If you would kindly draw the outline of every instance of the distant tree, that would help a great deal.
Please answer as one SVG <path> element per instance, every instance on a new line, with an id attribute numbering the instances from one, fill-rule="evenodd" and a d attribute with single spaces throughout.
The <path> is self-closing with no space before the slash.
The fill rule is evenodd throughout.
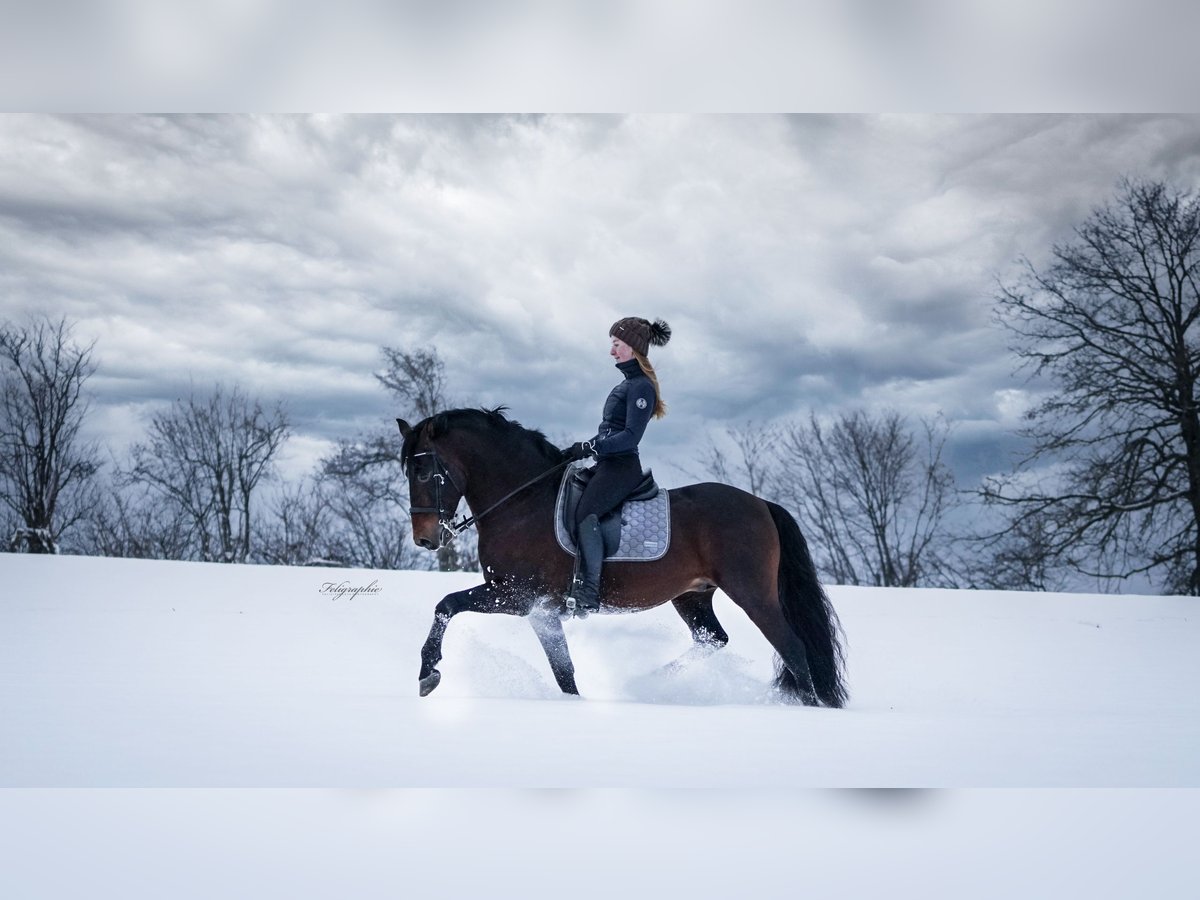
<path id="1" fill-rule="evenodd" d="M 997 317 L 1014 338 L 1013 349 L 1033 376 L 1042 376 L 1052 388 L 1027 414 L 1024 432 L 1033 447 L 1011 476 L 991 478 L 982 490 L 985 500 L 1009 512 L 1008 530 L 1038 533 L 1045 552 L 1076 571 L 1102 579 L 1121 579 L 1147 572 L 1169 592 L 1200 594 L 1200 409 L 1197 396 L 1200 357 L 1200 199 L 1161 182 L 1124 182 L 1114 202 L 1094 210 L 1069 243 L 1054 246 L 1051 264 L 1040 270 L 1027 261 L 1020 281 L 998 288 Z"/>
<path id="2" fill-rule="evenodd" d="M 408 488 L 400 462 L 400 438 L 391 424 L 396 415 L 387 416 L 388 426 L 374 433 L 341 442 L 336 451 L 322 462 L 321 481 L 337 487 L 330 490 L 330 509 L 343 536 L 345 551 L 356 565 L 383 568 L 419 568 L 427 557 L 411 543 Z M 398 404 L 395 414 L 410 420 L 421 420 L 447 408 L 445 366 L 436 349 L 409 351 L 383 346 L 384 370 L 374 376 Z M 437 552 L 437 568 L 445 572 L 479 567 L 473 536 L 467 535 Z"/>
<path id="3" fill-rule="evenodd" d="M 126 474 L 130 482 L 145 485 L 183 513 L 188 522 L 193 556 L 206 561 L 247 562 L 253 549 L 253 497 L 261 482 L 269 475 L 277 452 L 289 435 L 289 423 L 280 405 L 269 411 L 235 386 L 230 392 L 218 385 L 209 397 L 178 400 L 168 410 L 152 417 L 147 441 L 132 447 L 132 466 Z"/>
<path id="4" fill-rule="evenodd" d="M 720 445 L 710 437 L 698 460 L 708 475 L 723 483 L 740 487 L 756 495 L 762 496 L 768 487 L 776 461 L 774 452 L 779 442 L 778 429 L 771 425 L 748 421 L 738 427 L 725 428 L 725 440 Z"/>
<path id="5" fill-rule="evenodd" d="M 104 556 L 149 559 L 187 559 L 191 554 L 191 528 L 185 511 L 175 503 L 163 503 L 157 494 L 143 485 L 114 485 L 98 493 L 96 504 L 87 518 L 80 549 L 83 554 Z"/>
<path id="6" fill-rule="evenodd" d="M 426 418 L 446 408 L 446 385 L 445 366 L 436 349 L 407 351 L 385 346 L 381 349 L 386 365 L 384 372 L 376 374 L 376 378 L 400 403 L 403 409 L 413 414 L 412 421 Z"/>
<path id="7" fill-rule="evenodd" d="M 975 552 L 963 560 L 963 587 L 1015 591 L 1051 591 L 1068 589 L 1068 579 L 1060 558 L 1051 544 L 1049 524 L 1043 517 L 1029 516 L 1013 522 L 999 532 L 978 534 L 979 528 L 965 540 Z"/>
<path id="8" fill-rule="evenodd" d="M 379 437 L 342 442 L 335 453 L 323 460 L 319 482 L 325 489 L 341 556 L 349 564 L 357 567 L 395 569 L 426 568 L 430 558 L 413 544 L 409 532 L 407 481 L 399 464 L 399 450 L 392 446 L 396 442 Z"/>
<path id="9" fill-rule="evenodd" d="M 343 566 L 355 564 L 339 539 L 329 496 L 320 480 L 304 479 L 301 483 L 284 487 L 270 503 L 267 521 L 263 528 L 257 556 L 265 563 L 280 565 L 316 565 Z"/>
<path id="10" fill-rule="evenodd" d="M 946 515 L 956 505 L 958 497 L 952 473 L 941 459 L 949 430 L 942 420 L 922 421 L 919 434 L 897 411 L 873 416 L 863 412 L 845 413 L 826 426 L 812 414 L 807 422 L 786 426 L 778 443 L 773 495 L 798 513 L 803 526 L 812 529 L 813 553 L 823 576 L 837 583 L 897 587 L 954 585 L 956 581 L 951 555 L 954 541 L 945 528 Z"/>
<path id="11" fill-rule="evenodd" d="M 71 340 L 71 327 L 64 318 L 55 322 L 43 316 L 24 326 L 9 323 L 0 327 L 0 486 L 4 505 L 10 509 L 16 525 L 8 549 L 42 553 L 58 552 L 61 538 L 85 517 L 94 500 L 94 477 L 100 466 L 97 445 L 84 439 L 81 430 L 89 407 L 83 388 L 96 369 L 91 357 L 94 345 L 80 346 Z"/>

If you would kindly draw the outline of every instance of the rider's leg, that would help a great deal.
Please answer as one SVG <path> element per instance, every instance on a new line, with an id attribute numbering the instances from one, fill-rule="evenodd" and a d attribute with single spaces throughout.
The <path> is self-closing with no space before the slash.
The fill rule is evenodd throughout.
<path id="1" fill-rule="evenodd" d="M 599 525 L 600 518 L 618 507 L 631 490 L 635 488 L 642 478 L 640 459 L 635 453 L 625 456 L 602 459 L 597 462 L 595 473 L 584 492 L 576 511 L 576 542 L 579 556 L 578 579 L 572 583 L 567 606 L 584 615 L 599 608 L 599 587 L 604 554 L 603 539 Z"/>
<path id="2" fill-rule="evenodd" d="M 586 517 L 578 526 L 576 538 L 580 562 L 578 579 L 572 586 L 573 609 L 577 612 L 591 612 L 599 609 L 599 587 L 604 555 L 603 538 L 597 516 L 593 514 Z"/>

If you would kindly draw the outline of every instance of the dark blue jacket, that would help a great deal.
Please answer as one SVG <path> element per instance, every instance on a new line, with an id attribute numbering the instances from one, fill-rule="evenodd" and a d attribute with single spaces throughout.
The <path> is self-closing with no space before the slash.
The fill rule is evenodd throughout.
<path id="1" fill-rule="evenodd" d="M 604 405 L 603 418 L 597 435 L 592 441 L 599 458 L 637 454 L 638 446 L 655 408 L 657 396 L 653 383 L 642 371 L 636 358 L 616 365 L 626 378 L 612 390 Z"/>

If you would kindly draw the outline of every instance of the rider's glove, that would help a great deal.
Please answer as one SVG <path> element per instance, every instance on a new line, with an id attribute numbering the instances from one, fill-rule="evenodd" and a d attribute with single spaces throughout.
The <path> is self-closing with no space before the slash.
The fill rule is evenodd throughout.
<path id="1" fill-rule="evenodd" d="M 593 456 L 595 452 L 593 445 L 587 441 L 575 443 L 561 451 L 564 459 L 575 460 L 581 460 Z"/>

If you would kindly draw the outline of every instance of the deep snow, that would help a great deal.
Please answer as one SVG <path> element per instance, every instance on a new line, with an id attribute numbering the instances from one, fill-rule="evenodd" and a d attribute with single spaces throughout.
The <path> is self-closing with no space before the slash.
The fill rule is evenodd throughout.
<path id="1" fill-rule="evenodd" d="M 651 612 L 566 623 L 583 699 L 562 697 L 528 623 L 511 617 L 463 614 L 448 629 L 441 687 L 427 699 L 416 696 L 418 653 L 440 596 L 478 581 L 478 575 L 262 567 L 0 554 L 5 597 L 0 609 L 0 783 L 7 787 L 917 787 L 1175 787 L 1200 785 L 1200 626 L 1190 598 L 828 588 L 845 630 L 851 703 L 842 711 L 781 705 L 770 691 L 773 651 L 740 610 L 718 594 L 718 615 L 732 637 L 728 648 L 676 668 L 670 664 L 690 648 L 688 632 L 669 605 Z M 326 583 L 372 589 L 353 596 L 329 592 Z"/>
<path id="2" fill-rule="evenodd" d="M 309 898 L 350 897 L 793 898 L 1189 898 L 1195 896 L 1194 855 L 1200 808 L 1195 790 L 811 791 L 794 786 L 1197 785 L 1199 770 L 1195 601 L 1175 598 L 829 589 L 847 631 L 851 705 L 840 711 L 783 706 L 770 695 L 771 651 L 744 617 L 725 600 L 717 612 L 733 638 L 729 648 L 677 670 L 669 666 L 690 644 L 671 609 L 567 624 L 584 699 L 561 698 L 527 623 L 502 617 L 460 616 L 448 632 L 441 688 L 426 699 L 416 697 L 417 654 L 437 599 L 475 576 L 276 568 L 0 555 L 0 803 L 0 896 L 7 898 Z M 379 590 L 349 598 L 322 590 L 326 582 Z M 276 785 L 352 788 L 320 791 L 261 790 Z M 191 786 L 241 786 L 242 790 L 179 790 Z M 574 789 L 548 792 L 510 788 L 549 785 Z M 93 790 L 104 785 L 157 790 Z"/>

